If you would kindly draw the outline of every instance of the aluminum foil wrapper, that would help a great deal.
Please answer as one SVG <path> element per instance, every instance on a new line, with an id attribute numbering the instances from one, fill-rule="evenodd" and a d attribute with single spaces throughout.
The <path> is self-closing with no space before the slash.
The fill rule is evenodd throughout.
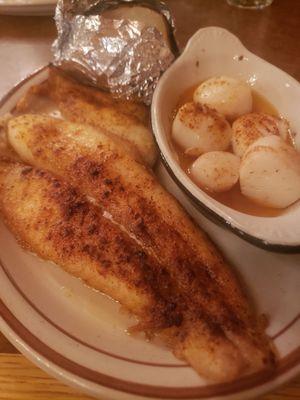
<path id="1" fill-rule="evenodd" d="M 53 45 L 54 65 L 58 66 L 71 73 L 84 82 L 109 91 L 115 96 L 133 100 L 140 100 L 147 104 L 150 104 L 155 87 L 161 75 L 174 60 L 177 50 L 176 42 L 173 35 L 174 29 L 174 22 L 168 9 L 164 2 L 153 0 L 140 1 L 126 0 L 59 0 L 57 5 L 55 18 L 58 32 L 58 36 Z M 169 35 L 167 41 L 164 34 L 155 26 L 149 26 L 143 22 L 131 19 L 110 19 L 103 12 L 121 6 L 127 5 L 148 7 L 160 13 L 164 19 Z"/>

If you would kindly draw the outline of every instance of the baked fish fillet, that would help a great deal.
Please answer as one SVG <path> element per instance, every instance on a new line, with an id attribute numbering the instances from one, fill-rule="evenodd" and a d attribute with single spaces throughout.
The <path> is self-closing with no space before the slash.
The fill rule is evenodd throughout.
<path id="1" fill-rule="evenodd" d="M 152 133 L 148 126 L 149 122 L 148 110 L 143 104 L 117 100 L 112 97 L 109 93 L 104 92 L 82 85 L 67 77 L 55 68 L 50 68 L 48 82 L 47 84 L 49 97 L 56 103 L 63 117 L 70 121 L 89 125 L 101 130 L 113 138 L 118 138 L 127 141 L 133 145 L 140 154 L 142 158 L 148 166 L 152 167 L 157 159 L 157 150 Z"/>
<path id="2" fill-rule="evenodd" d="M 157 278 L 153 273 L 150 258 L 144 254 L 136 242 L 108 219 L 103 216 L 99 209 L 88 202 L 73 189 L 47 172 L 24 165 L 0 160 L 0 209 L 6 223 L 24 247 L 46 259 L 51 260 L 63 266 L 67 271 L 83 280 L 88 284 L 111 296 L 125 305 L 128 309 L 144 319 L 151 315 L 155 318 L 148 324 L 157 324 L 158 327 L 172 325 L 172 312 L 168 323 L 168 313 L 174 305 L 168 304 L 160 297 Z"/>
<path id="3" fill-rule="evenodd" d="M 175 354 L 185 359 L 202 375 L 217 381 L 227 381 L 235 378 L 245 371 L 246 364 L 238 349 L 228 340 L 217 326 L 204 318 L 205 311 L 194 311 L 178 293 L 178 289 L 172 283 L 167 271 L 143 251 L 139 245 L 116 225 L 102 215 L 99 208 L 89 202 L 66 183 L 46 171 L 15 163 L 0 162 L 0 212 L 6 223 L 23 247 L 62 266 L 66 271 L 80 278 L 89 285 L 111 296 L 140 318 L 140 329 L 157 332 L 172 348 Z"/>
<path id="4" fill-rule="evenodd" d="M 194 314 L 200 315 L 205 323 L 216 328 L 238 349 L 249 371 L 256 371 L 264 367 L 272 367 L 274 363 L 274 354 L 269 340 L 265 335 L 262 327 L 246 299 L 234 274 L 209 239 L 194 223 L 174 198 L 163 189 L 149 171 L 124 153 L 105 135 L 95 135 L 92 128 L 43 116 L 25 115 L 11 120 L 8 125 L 8 137 L 11 145 L 23 160 L 39 167 L 44 168 L 65 179 L 95 201 L 104 210 L 110 213 L 113 219 L 138 240 L 145 252 L 155 258 L 167 271 L 176 290 Z"/>

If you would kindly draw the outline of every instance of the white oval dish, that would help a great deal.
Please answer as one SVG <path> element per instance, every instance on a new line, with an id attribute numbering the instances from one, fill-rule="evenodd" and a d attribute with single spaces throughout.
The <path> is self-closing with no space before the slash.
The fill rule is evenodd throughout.
<path id="1" fill-rule="evenodd" d="M 213 76 L 225 75 L 246 81 L 257 91 L 262 94 L 276 107 L 280 114 L 289 120 L 293 131 L 298 132 L 295 143 L 300 151 L 300 120 L 299 116 L 300 84 L 294 79 L 284 72 L 248 51 L 242 44 L 237 37 L 224 29 L 216 27 L 207 27 L 199 30 L 189 41 L 183 53 L 165 73 L 159 82 L 154 94 L 152 105 L 152 122 L 154 133 L 166 167 L 175 181 L 191 198 L 202 213 L 212 220 L 225 226 L 241 237 L 260 247 L 275 251 L 290 252 L 300 252 L 300 201 L 286 209 L 281 215 L 274 217 L 256 217 L 239 212 L 220 203 L 201 190 L 185 173 L 181 168 L 178 163 L 170 142 L 170 136 L 172 121 L 172 115 L 180 97 L 186 90 Z"/>
<path id="2" fill-rule="evenodd" d="M 133 324 L 133 319 L 121 313 L 117 304 L 100 293 L 91 289 L 53 264 L 42 260 L 23 250 L 0 220 L 0 329 L 13 344 L 37 365 L 59 379 L 97 398 L 114 400 L 177 399 L 244 400 L 260 396 L 300 374 L 300 331 L 299 294 L 300 286 L 299 255 L 277 255 L 255 248 L 209 221 L 198 212 L 171 179 L 160 162 L 155 172 L 161 184 L 178 199 L 191 215 L 211 237 L 231 263 L 238 268 L 239 274 L 244 281 L 259 313 L 268 314 L 270 322 L 266 332 L 274 340 L 278 353 L 278 366 L 272 375 L 263 371 L 226 384 L 213 384 L 202 379 L 188 366 L 176 358 L 165 348 L 158 343 L 147 342 L 144 338 L 131 336 L 126 333 L 126 328 Z M 47 68 L 34 74 L 11 90 L 0 103 L 0 115 L 10 112 L 29 87 L 46 79 L 48 75 Z"/>

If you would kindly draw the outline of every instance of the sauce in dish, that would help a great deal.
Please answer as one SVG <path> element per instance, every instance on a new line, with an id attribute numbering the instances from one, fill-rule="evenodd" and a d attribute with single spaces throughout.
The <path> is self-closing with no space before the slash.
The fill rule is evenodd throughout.
<path id="1" fill-rule="evenodd" d="M 226 206 L 230 207 L 240 212 L 251 215 L 265 217 L 274 217 L 282 214 L 285 210 L 285 208 L 277 208 L 269 207 L 258 204 L 251 199 L 242 194 L 239 182 L 238 182 L 230 189 L 223 192 L 216 192 L 210 191 L 206 188 L 199 185 L 203 191 L 213 198 Z M 252 113 L 264 113 L 276 117 L 280 117 L 279 113 L 273 105 L 263 96 L 255 90 L 251 90 L 252 96 Z M 181 167 L 190 178 L 197 184 L 191 175 L 191 166 L 198 156 L 186 154 L 182 148 L 173 140 L 171 140 L 171 145 L 177 157 L 179 163 Z M 183 93 L 180 98 L 172 117 L 174 119 L 179 109 L 185 104 L 193 101 L 193 95 L 198 85 L 190 88 Z M 290 136 L 286 141 L 293 147 L 293 144 Z M 229 152 L 233 152 L 231 145 L 226 151 Z"/>

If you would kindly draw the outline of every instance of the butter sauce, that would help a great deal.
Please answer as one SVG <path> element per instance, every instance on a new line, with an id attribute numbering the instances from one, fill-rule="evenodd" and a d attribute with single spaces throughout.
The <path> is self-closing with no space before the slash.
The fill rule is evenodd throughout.
<path id="1" fill-rule="evenodd" d="M 278 209 L 261 206 L 244 196 L 241 192 L 239 182 L 230 190 L 222 193 L 213 193 L 201 188 L 203 190 L 210 196 L 219 202 L 227 206 L 245 214 L 263 217 L 272 217 L 280 215 L 284 212 L 284 209 Z M 275 107 L 263 96 L 254 90 L 252 90 L 253 106 L 253 112 L 259 112 L 268 114 L 274 116 L 279 117 L 279 114 Z M 178 161 L 181 167 L 191 179 L 190 167 L 196 157 L 187 156 L 178 145 L 172 141 L 171 143 L 174 151 L 176 153 Z M 173 115 L 174 118 L 178 110 L 182 105 L 193 100 L 193 93 L 198 85 L 190 88 L 182 94 Z M 231 152 L 231 149 L 227 150 Z"/>

